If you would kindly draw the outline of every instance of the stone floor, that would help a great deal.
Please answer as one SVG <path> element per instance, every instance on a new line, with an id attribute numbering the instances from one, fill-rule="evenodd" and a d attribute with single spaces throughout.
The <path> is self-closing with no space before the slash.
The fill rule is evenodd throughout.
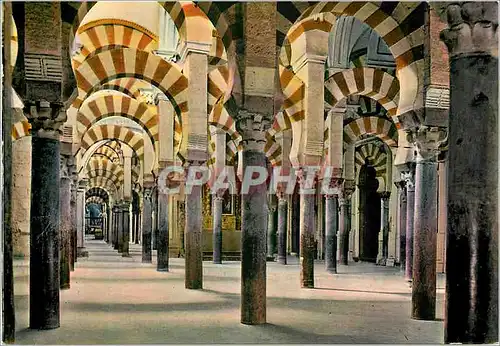
<path id="1" fill-rule="evenodd" d="M 437 321 L 416 321 L 410 319 L 411 290 L 397 268 L 379 267 L 372 264 L 360 263 L 340 267 L 338 275 L 328 275 L 323 269 L 323 263 L 318 262 L 315 267 L 316 289 L 301 289 L 299 285 L 299 265 L 294 257 L 289 266 L 267 263 L 267 324 L 258 327 L 239 324 L 240 262 L 230 262 L 220 265 L 204 262 L 204 290 L 185 290 L 184 285 L 184 259 L 171 259 L 171 272 L 156 272 L 155 257 L 152 264 L 141 264 L 141 251 L 139 245 L 131 245 L 131 258 L 123 258 L 102 241 L 87 241 L 90 258 L 79 259 L 71 280 L 71 290 L 61 291 L 61 328 L 48 331 L 28 330 L 29 268 L 27 262 L 15 261 L 15 276 L 17 332 L 16 343 L 23 344 L 138 344 L 197 343 L 441 343 L 443 339 L 444 277 L 438 276 Z"/>

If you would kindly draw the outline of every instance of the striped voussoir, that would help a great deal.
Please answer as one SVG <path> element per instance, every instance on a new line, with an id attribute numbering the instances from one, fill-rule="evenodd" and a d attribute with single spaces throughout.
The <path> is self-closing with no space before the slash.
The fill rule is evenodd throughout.
<path id="1" fill-rule="evenodd" d="M 118 190 L 119 192 L 118 188 L 111 179 L 102 176 L 99 176 L 95 177 L 89 178 L 89 187 L 91 188 L 96 187 L 101 188 L 108 192 L 111 196 L 117 196 Z"/>
<path id="2" fill-rule="evenodd" d="M 79 30 L 79 40 L 82 45 L 80 51 L 72 57 L 72 63 L 73 69 L 77 69 L 86 59 L 105 50 L 120 48 L 133 48 L 148 52 L 158 49 L 158 41 L 157 37 L 146 29 L 134 23 L 117 23 L 115 19 L 104 19 L 98 21 L 90 22 L 85 25 L 89 29 Z"/>
<path id="3" fill-rule="evenodd" d="M 382 145 L 375 143 L 367 143 L 367 144 L 357 147 L 355 153 L 355 160 L 356 170 L 359 174 L 360 169 L 366 162 L 375 169 L 376 175 L 379 181 L 379 182 L 383 182 L 383 187 L 379 185 L 379 189 L 383 189 L 386 185 L 387 177 L 386 175 L 387 171 L 387 153 L 383 149 Z"/>
<path id="4" fill-rule="evenodd" d="M 158 113 L 151 112 L 147 104 L 135 100 L 127 96 L 111 95 L 106 95 L 85 103 L 81 106 L 77 116 L 77 132 L 80 139 L 93 124 L 102 119 L 113 116 L 121 116 L 129 119 L 140 125 L 149 136 L 156 149 L 158 149 L 159 132 L 158 117 Z"/>
<path id="5" fill-rule="evenodd" d="M 211 111 L 208 118 L 208 125 L 212 125 L 216 127 L 221 129 L 230 135 L 232 141 L 234 141 L 236 146 L 239 151 L 242 138 L 238 131 L 236 129 L 236 125 L 232 117 L 231 117 L 222 103 L 223 102 L 219 102 L 214 105 Z"/>
<path id="6" fill-rule="evenodd" d="M 95 151 L 92 155 L 93 156 L 100 156 L 106 158 L 111 161 L 116 163 L 120 163 L 120 158 L 118 154 L 114 149 L 107 145 L 103 145 L 98 148 Z"/>
<path id="7" fill-rule="evenodd" d="M 30 136 L 31 134 L 30 129 L 31 131 L 31 125 L 28 121 L 27 119 L 16 122 L 12 125 L 12 129 L 11 136 L 13 141 L 17 140 L 26 136 Z"/>
<path id="8" fill-rule="evenodd" d="M 90 204 L 105 204 L 104 199 L 100 198 L 102 197 L 94 196 L 90 196 L 92 197 L 88 197 L 85 202 L 87 205 Z"/>
<path id="9" fill-rule="evenodd" d="M 226 93 L 229 87 L 228 83 L 229 77 L 229 71 L 228 66 L 224 65 L 218 67 L 214 69 L 208 73 L 207 83 L 207 88 L 208 92 L 207 97 L 207 108 L 209 115 L 215 103 L 220 102 L 221 97 L 225 96 Z"/>
<path id="10" fill-rule="evenodd" d="M 138 181 L 140 173 L 140 165 L 133 165 L 131 171 L 131 178 L 134 183 Z"/>
<path id="11" fill-rule="evenodd" d="M 286 112 L 282 111 L 277 113 L 275 117 L 272 125 L 265 135 L 266 139 L 266 143 L 264 149 L 264 151 L 272 166 L 280 166 L 282 163 L 282 150 L 281 146 L 275 140 L 275 136 L 276 134 L 285 130 L 291 129 L 291 122 Z"/>
<path id="12" fill-rule="evenodd" d="M 98 187 L 91 187 L 86 191 L 85 196 L 86 199 L 93 196 L 96 196 L 102 199 L 107 203 L 109 199 L 109 195 L 108 191 L 102 188 Z"/>
<path id="13" fill-rule="evenodd" d="M 74 19 L 69 35 L 69 47 L 73 47 L 75 37 L 82 22 L 86 15 L 95 4 L 97 4 L 97 1 L 82 1 L 80 6 L 78 9 L 77 14 Z"/>
<path id="14" fill-rule="evenodd" d="M 384 2 L 380 3 L 370 2 L 319 2 L 309 7 L 303 11 L 297 21 L 302 21 L 306 20 L 310 17 L 314 17 L 322 13 L 332 13 L 336 16 L 345 15 L 354 17 L 371 27 L 385 41 L 394 57 L 398 70 L 402 69 L 424 58 L 424 23 L 426 10 L 428 5 L 424 2 Z"/>
<path id="15" fill-rule="evenodd" d="M 115 186 L 120 187 L 123 183 L 123 175 L 121 176 L 117 176 L 112 173 L 113 172 L 102 170 L 88 170 L 87 172 L 87 176 L 88 178 L 101 177 L 111 180 Z"/>
<path id="16" fill-rule="evenodd" d="M 78 96 L 73 103 L 71 107 L 79 109 L 86 98 L 91 94 L 100 88 L 100 86 L 116 79 L 127 77 L 143 80 L 159 88 L 169 99 L 178 115 L 188 112 L 187 92 L 188 82 L 187 78 L 183 75 L 179 66 L 172 62 L 166 61 L 160 57 L 147 52 L 129 48 L 106 50 L 86 60 L 79 68 L 74 71 L 78 89 Z"/>
<path id="17" fill-rule="evenodd" d="M 137 99 L 141 96 L 140 88 L 145 87 L 150 83 L 142 83 L 136 79 L 132 78 L 120 78 L 111 81 L 100 86 L 98 90 L 114 90 L 124 94 L 132 98 Z"/>
<path id="18" fill-rule="evenodd" d="M 211 136 L 211 132 L 209 129 L 207 132 L 209 145 L 208 146 L 208 158 L 206 162 L 207 167 L 213 171 L 216 159 L 215 154 L 216 150 L 216 146 L 215 139 Z M 209 128 L 210 130 L 210 125 Z"/>
<path id="19" fill-rule="evenodd" d="M 280 77 L 280 81 L 283 94 L 285 98 L 283 102 L 283 109 L 288 115 L 292 123 L 303 120 L 305 115 L 303 107 L 303 102 L 305 95 L 305 84 L 290 68 L 279 65 Z"/>
<path id="20" fill-rule="evenodd" d="M 102 175 L 112 179 L 117 184 L 123 182 L 124 176 L 124 172 L 122 166 L 109 160 L 102 157 L 96 156 L 92 156 L 86 166 L 86 170 L 89 177 L 91 176 L 91 172 L 95 176 Z"/>
<path id="21" fill-rule="evenodd" d="M 174 156 L 178 154 L 180 150 L 180 146 L 182 141 L 182 128 L 181 121 L 180 117 L 176 115 L 174 118 L 174 137 L 173 141 L 174 151 Z"/>
<path id="22" fill-rule="evenodd" d="M 396 115 L 397 112 L 400 86 L 398 79 L 382 70 L 374 68 L 361 67 L 338 72 L 332 75 L 325 83 L 325 101 L 334 108 L 339 101 L 350 95 L 363 95 L 375 100 L 385 108 L 395 123 L 398 128 L 399 121 Z"/>
<path id="23" fill-rule="evenodd" d="M 91 147 L 93 143 L 104 140 L 118 140 L 130 146 L 134 150 L 141 161 L 144 159 L 144 143 L 142 134 L 131 130 L 129 128 L 118 125 L 98 125 L 90 128 L 85 134 L 82 139 L 80 149 L 82 151 L 82 155 Z"/>
<path id="24" fill-rule="evenodd" d="M 387 119 L 379 117 L 370 116 L 366 117 L 362 117 L 354 120 L 344 125 L 343 138 L 345 144 L 353 144 L 363 136 L 366 135 L 373 135 L 379 138 L 390 147 L 395 147 L 398 143 L 398 132 L 394 123 Z"/>

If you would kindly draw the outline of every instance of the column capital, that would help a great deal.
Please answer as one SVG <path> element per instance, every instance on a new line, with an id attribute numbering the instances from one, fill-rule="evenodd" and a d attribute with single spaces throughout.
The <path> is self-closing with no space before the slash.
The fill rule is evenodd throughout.
<path id="1" fill-rule="evenodd" d="M 325 195 L 326 198 L 329 198 L 337 196 L 341 194 L 341 191 L 343 187 L 344 182 L 344 178 L 341 177 L 342 173 L 342 169 L 338 169 L 340 170 L 340 176 L 337 176 L 329 178 L 328 185 L 329 190 L 334 189 L 339 192 Z M 336 175 L 335 172 L 334 175 Z"/>
<path id="2" fill-rule="evenodd" d="M 86 190 L 87 186 L 88 186 L 89 180 L 86 178 L 81 179 L 78 183 L 78 190 Z"/>
<path id="3" fill-rule="evenodd" d="M 43 138 L 55 139 L 59 140 L 60 136 L 63 132 L 59 129 L 67 119 L 66 113 L 63 109 L 63 103 L 57 102 L 50 102 L 43 100 L 37 101 L 25 101 L 25 113 L 31 126 L 31 134 Z"/>
<path id="4" fill-rule="evenodd" d="M 436 127 L 424 126 L 420 126 L 407 132 L 407 138 L 409 142 L 415 145 L 417 153 L 417 161 L 436 161 L 439 153 L 439 149 L 442 143 L 446 141 L 447 133 L 444 128 Z"/>
<path id="5" fill-rule="evenodd" d="M 272 124 L 271 115 L 266 115 L 248 111 L 243 109 L 239 111 L 236 121 L 236 127 L 238 131 L 242 136 L 242 145 L 244 150 L 254 150 L 263 152 L 266 140 L 265 134 Z"/>
<path id="6" fill-rule="evenodd" d="M 388 191 L 384 191 L 380 193 L 379 194 L 380 198 L 383 200 L 388 200 L 390 197 L 390 192 Z"/>
<path id="7" fill-rule="evenodd" d="M 410 171 L 404 171 L 406 172 L 402 172 L 401 175 L 402 178 L 405 182 L 407 191 L 414 192 L 415 190 L 415 179 L 414 172 Z"/>
<path id="8" fill-rule="evenodd" d="M 446 4 L 444 10 L 447 16 L 448 28 L 443 30 L 440 35 L 440 39 L 446 44 L 451 58 L 467 55 L 482 54 L 489 54 L 493 56 L 497 56 L 498 45 L 496 36 L 498 24 L 498 4 L 495 2 L 455 2 Z"/>
<path id="9" fill-rule="evenodd" d="M 71 157 L 67 155 L 60 155 L 60 163 L 59 176 L 61 180 L 64 179 L 68 179 L 68 180 L 72 178 L 70 170 L 70 168 L 72 156 Z"/>
<path id="10" fill-rule="evenodd" d="M 395 181 L 394 183 L 398 190 L 403 190 L 406 186 L 406 181 L 402 179 L 403 180 Z"/>
<path id="11" fill-rule="evenodd" d="M 180 48 L 180 61 L 183 63 L 190 53 L 195 53 L 199 54 L 208 55 L 210 51 L 211 45 L 211 43 L 198 42 L 190 41 L 184 41 L 181 43 L 182 45 Z"/>
<path id="12" fill-rule="evenodd" d="M 344 180 L 342 188 L 340 190 L 339 198 L 339 202 L 340 204 L 344 204 L 349 202 L 351 197 L 355 190 L 355 181 L 353 180 Z"/>

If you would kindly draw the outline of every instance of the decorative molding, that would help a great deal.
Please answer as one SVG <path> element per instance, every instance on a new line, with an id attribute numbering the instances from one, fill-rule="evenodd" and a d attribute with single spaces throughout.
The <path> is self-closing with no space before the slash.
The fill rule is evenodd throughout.
<path id="1" fill-rule="evenodd" d="M 46 81 L 62 82 L 62 60 L 60 56 L 46 55 L 31 53 L 26 53 L 24 57 L 25 76 L 24 76 L 26 80 Z"/>

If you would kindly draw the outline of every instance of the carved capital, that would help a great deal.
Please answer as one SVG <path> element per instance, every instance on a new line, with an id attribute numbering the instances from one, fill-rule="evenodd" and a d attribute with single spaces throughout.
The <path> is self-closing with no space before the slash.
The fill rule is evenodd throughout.
<path id="1" fill-rule="evenodd" d="M 151 186 L 144 186 L 143 191 L 143 195 L 144 199 L 148 200 L 150 203 L 152 198 L 153 187 Z"/>
<path id="2" fill-rule="evenodd" d="M 452 58 L 460 55 L 481 54 L 485 53 L 497 56 L 498 45 L 497 40 L 498 14 L 498 4 L 495 2 L 477 2 L 468 2 L 452 3 L 446 4 L 446 12 L 448 24 L 448 28 L 442 31 L 440 35 L 441 40 L 445 43 Z"/>
<path id="3" fill-rule="evenodd" d="M 45 138 L 58 139 L 63 132 L 59 129 L 67 119 L 66 113 L 63 109 L 63 103 L 50 102 L 43 100 L 38 101 L 27 101 L 25 104 L 25 113 L 31 125 L 31 133 L 36 136 Z"/>
<path id="4" fill-rule="evenodd" d="M 87 179 L 81 179 L 78 183 L 78 187 L 79 191 L 80 189 L 82 190 L 86 190 L 87 187 L 89 183 L 89 180 Z"/>
<path id="5" fill-rule="evenodd" d="M 318 181 L 318 176 L 319 172 L 318 170 L 313 168 L 313 167 L 304 166 L 297 170 L 296 173 L 299 185 L 301 189 L 313 189 L 315 188 Z"/>
<path id="6" fill-rule="evenodd" d="M 380 198 L 383 200 L 388 200 L 390 197 L 390 192 L 386 191 L 379 193 Z"/>
<path id="7" fill-rule="evenodd" d="M 344 180 L 342 188 L 340 190 L 339 199 L 339 203 L 343 204 L 348 202 L 350 199 L 355 190 L 355 181 L 353 180 Z"/>
<path id="8" fill-rule="evenodd" d="M 265 134 L 271 125 L 271 117 L 256 113 L 251 112 L 244 110 L 240 110 L 236 123 L 236 127 L 238 131 L 242 136 L 242 145 L 244 150 L 264 151 L 266 140 Z"/>
<path id="9" fill-rule="evenodd" d="M 71 175 L 69 165 L 71 164 L 70 160 L 71 160 L 69 156 L 64 155 L 60 155 L 60 179 L 71 179 Z"/>
<path id="10" fill-rule="evenodd" d="M 401 172 L 401 177 L 405 182 L 407 191 L 414 191 L 415 189 L 415 181 L 414 172 L 411 171 Z"/>
<path id="11" fill-rule="evenodd" d="M 447 132 L 443 128 L 423 126 L 420 126 L 408 132 L 408 141 L 416 146 L 417 156 L 417 161 L 433 161 L 437 160 L 437 156 L 440 151 L 439 149 L 441 145 L 446 139 Z"/>

